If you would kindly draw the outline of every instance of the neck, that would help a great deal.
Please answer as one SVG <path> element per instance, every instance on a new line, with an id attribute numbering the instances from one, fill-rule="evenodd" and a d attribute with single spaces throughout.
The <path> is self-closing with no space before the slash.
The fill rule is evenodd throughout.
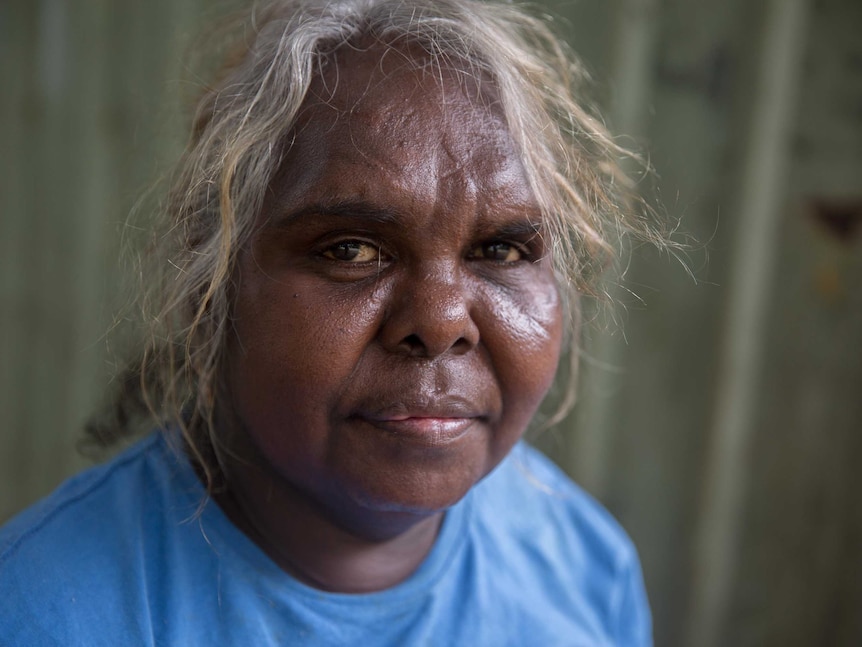
<path id="1" fill-rule="evenodd" d="M 322 590 L 345 593 L 366 593 L 389 588 L 407 579 L 418 567 L 433 547 L 443 516 L 442 512 L 422 516 L 403 512 L 378 512 L 370 516 L 361 514 L 343 515 L 336 521 L 333 513 L 259 465 L 244 462 L 233 464 L 227 472 L 227 488 L 214 497 L 227 516 L 279 566 L 305 584 Z"/>

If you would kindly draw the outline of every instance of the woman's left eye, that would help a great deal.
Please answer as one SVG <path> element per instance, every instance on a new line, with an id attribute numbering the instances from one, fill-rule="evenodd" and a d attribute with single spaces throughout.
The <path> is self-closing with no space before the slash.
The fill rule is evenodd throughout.
<path id="1" fill-rule="evenodd" d="M 473 248 L 470 253 L 469 257 L 473 259 L 483 259 L 506 263 L 513 263 L 524 259 L 524 254 L 519 247 L 511 243 L 496 241 L 493 242 L 483 243 Z"/>
<path id="2" fill-rule="evenodd" d="M 381 258 L 381 252 L 379 248 L 367 242 L 354 240 L 348 240 L 339 242 L 329 247 L 322 252 L 323 257 L 336 261 L 352 263 L 361 263 L 377 261 Z"/>

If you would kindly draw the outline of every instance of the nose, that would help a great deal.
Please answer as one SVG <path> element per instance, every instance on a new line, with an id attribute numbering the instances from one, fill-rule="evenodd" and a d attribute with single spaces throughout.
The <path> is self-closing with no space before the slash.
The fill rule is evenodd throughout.
<path id="1" fill-rule="evenodd" d="M 479 330 L 471 313 L 474 304 L 469 281 L 464 279 L 457 270 L 441 264 L 418 275 L 406 276 L 394 288 L 380 334 L 381 342 L 390 352 L 415 357 L 433 358 L 449 352 L 463 354 L 476 347 L 479 342 Z"/>

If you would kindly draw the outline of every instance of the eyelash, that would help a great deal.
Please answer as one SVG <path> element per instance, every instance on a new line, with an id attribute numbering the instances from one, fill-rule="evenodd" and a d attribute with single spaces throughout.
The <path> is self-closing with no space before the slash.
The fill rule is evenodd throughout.
<path id="1" fill-rule="evenodd" d="M 329 261 L 346 265 L 353 265 L 362 266 L 370 264 L 378 265 L 391 259 L 391 256 L 386 253 L 381 245 L 365 240 L 354 238 L 347 238 L 330 243 L 319 252 L 319 256 Z M 486 260 L 496 264 L 505 265 L 513 265 L 523 261 L 533 261 L 534 255 L 528 245 L 521 242 L 499 239 L 492 239 L 478 244 L 471 248 L 467 256 L 469 260 L 479 261 Z M 361 249 L 356 251 L 355 255 L 351 258 L 338 258 L 336 250 L 344 250 L 350 246 L 373 250 L 374 257 L 366 260 L 356 261 L 355 258 L 362 253 Z M 492 258 L 486 255 L 491 247 L 506 247 L 517 254 L 518 258 L 511 260 Z"/>
<path id="2" fill-rule="evenodd" d="M 358 239 L 347 239 L 340 240 L 328 246 L 320 252 L 321 256 L 329 260 L 342 263 L 349 264 L 379 263 L 385 259 L 385 254 L 380 246 L 370 242 Z M 339 258 L 335 257 L 335 250 L 345 250 L 351 246 L 359 248 L 367 248 L 374 251 L 374 258 L 361 261 L 355 261 L 356 256 L 360 255 L 362 252 L 357 250 L 355 256 L 349 259 Z"/>
<path id="3" fill-rule="evenodd" d="M 532 259 L 530 251 L 526 245 L 512 241 L 504 240 L 490 240 L 475 246 L 471 251 L 469 258 L 476 260 L 486 260 L 505 265 L 511 265 L 523 261 Z M 514 251 L 519 257 L 512 260 L 493 258 L 484 255 L 493 247 L 504 247 L 508 248 L 508 253 Z M 480 256 L 476 254 L 476 250 L 480 251 L 482 255 Z"/>

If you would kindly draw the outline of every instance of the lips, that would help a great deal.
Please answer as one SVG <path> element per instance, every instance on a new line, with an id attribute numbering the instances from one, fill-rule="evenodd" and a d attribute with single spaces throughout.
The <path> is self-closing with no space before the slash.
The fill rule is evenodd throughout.
<path id="1" fill-rule="evenodd" d="M 401 399 L 396 403 L 379 406 L 368 406 L 361 409 L 351 417 L 372 428 L 386 432 L 400 438 L 432 446 L 439 446 L 454 442 L 463 437 L 488 418 L 480 408 L 458 396 L 448 396 L 429 399 L 417 398 L 410 400 Z"/>

